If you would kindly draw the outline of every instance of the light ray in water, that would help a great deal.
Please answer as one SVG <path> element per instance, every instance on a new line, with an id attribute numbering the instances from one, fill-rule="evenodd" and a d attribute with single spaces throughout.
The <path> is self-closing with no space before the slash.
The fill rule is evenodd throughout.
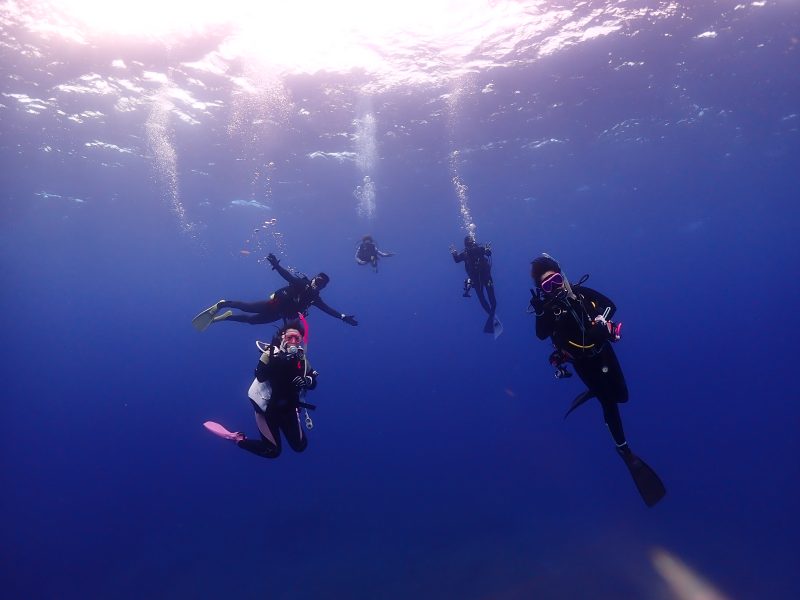
<path id="1" fill-rule="evenodd" d="M 651 554 L 652 562 L 656 570 L 666 582 L 674 595 L 679 600 L 728 600 L 727 596 L 718 591 L 711 585 L 680 560 L 665 550 L 656 547 Z"/>

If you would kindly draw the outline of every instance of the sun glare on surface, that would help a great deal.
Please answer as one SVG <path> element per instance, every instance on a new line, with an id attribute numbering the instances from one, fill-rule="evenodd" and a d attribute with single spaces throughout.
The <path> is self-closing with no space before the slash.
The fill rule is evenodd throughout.
<path id="1" fill-rule="evenodd" d="M 555 6 L 548 0 L 343 0 L 334 3 L 329 0 L 116 0 L 8 0 L 0 5 L 0 25 L 19 25 L 40 36 L 89 46 L 112 54 L 122 41 L 128 57 L 135 59 L 137 45 L 201 48 L 204 54 L 182 59 L 192 68 L 223 76 L 233 64 L 243 66 L 246 74 L 260 73 L 273 78 L 289 74 L 326 72 L 335 73 L 362 72 L 371 76 L 373 88 L 461 79 L 464 74 L 522 63 L 622 29 L 628 20 L 652 20 L 676 12 L 674 0 L 661 0 L 648 9 L 612 1 Z"/>
<path id="2" fill-rule="evenodd" d="M 33 31 L 87 44 L 111 43 L 121 38 L 163 43 L 167 46 L 209 36 L 212 32 L 225 38 L 218 51 L 225 58 L 243 57 L 272 65 L 279 71 L 301 72 L 365 70 L 379 71 L 393 68 L 393 63 L 410 59 L 437 62 L 462 58 L 489 40 L 503 39 L 531 19 L 531 11 L 544 10 L 544 1 L 515 2 L 502 0 L 405 0 L 396 3 L 359 0 L 332 2 L 328 0 L 297 0 L 293 2 L 194 0 L 133 0 L 114 2 L 106 0 L 44 0 L 30 3 L 10 2 L 3 11 L 13 12 Z"/>

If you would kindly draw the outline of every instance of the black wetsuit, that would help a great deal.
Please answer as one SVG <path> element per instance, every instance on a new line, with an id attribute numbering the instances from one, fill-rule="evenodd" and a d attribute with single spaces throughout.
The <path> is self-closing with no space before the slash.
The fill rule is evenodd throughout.
<path id="1" fill-rule="evenodd" d="M 344 315 L 327 305 L 322 299 L 319 292 L 311 286 L 311 281 L 306 276 L 298 277 L 278 264 L 274 268 L 290 285 L 281 288 L 274 292 L 268 300 L 253 302 L 230 301 L 226 300 L 218 304 L 219 308 L 233 308 L 249 313 L 256 313 L 244 315 L 240 314 L 232 315 L 225 320 L 255 324 L 271 323 L 281 319 L 288 320 L 297 317 L 298 313 L 307 314 L 310 307 L 315 306 L 324 312 L 338 319 L 343 319 Z"/>
<path id="2" fill-rule="evenodd" d="M 615 353 L 611 345 L 608 329 L 605 325 L 593 323 L 595 317 L 602 314 L 610 307 L 606 320 L 611 320 L 616 310 L 614 303 L 604 295 L 590 288 L 577 285 L 572 287 L 575 299 L 568 298 L 564 290 L 559 298 L 532 301 L 536 312 L 536 334 L 539 339 L 551 338 L 556 348 L 564 354 L 566 360 L 574 365 L 575 370 L 592 395 L 598 398 L 602 407 L 605 421 L 618 448 L 626 444 L 622 423 L 617 404 L 627 402 L 628 391 L 624 376 Z"/>
<path id="3" fill-rule="evenodd" d="M 362 240 L 359 244 L 356 253 L 356 262 L 361 265 L 370 264 L 376 272 L 377 271 L 378 261 L 378 257 L 387 257 L 392 256 L 392 252 L 386 252 L 379 250 L 373 240 Z"/>
<path id="4" fill-rule="evenodd" d="M 497 305 L 491 273 L 491 266 L 490 262 L 491 250 L 487 245 L 472 244 L 460 252 L 452 251 L 453 260 L 457 263 L 464 262 L 468 278 L 465 282 L 464 295 L 469 296 L 469 289 L 474 288 L 477 292 L 480 304 L 490 317 L 494 317 Z M 484 291 L 488 296 L 488 303 L 485 296 Z"/>
<path id="5" fill-rule="evenodd" d="M 281 431 L 289 445 L 295 452 L 302 452 L 307 446 L 307 439 L 303 431 L 299 413 L 300 405 L 300 390 L 293 382 L 296 377 L 310 377 L 310 382 L 305 389 L 311 390 L 316 387 L 318 374 L 305 359 L 289 358 L 274 347 L 266 365 L 261 359 L 255 371 L 255 375 L 259 382 L 269 382 L 271 389 L 271 396 L 265 412 L 258 405 L 251 401 L 256 411 L 256 420 L 261 436 L 260 440 L 245 439 L 236 443 L 239 447 L 253 453 L 266 458 L 275 458 L 280 455 L 282 447 L 280 433 Z"/>

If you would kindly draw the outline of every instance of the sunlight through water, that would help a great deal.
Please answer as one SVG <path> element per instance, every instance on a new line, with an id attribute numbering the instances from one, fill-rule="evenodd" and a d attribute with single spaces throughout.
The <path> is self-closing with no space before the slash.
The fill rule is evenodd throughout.
<path id="1" fill-rule="evenodd" d="M 57 37 L 84 45 L 112 45 L 122 38 L 171 46 L 204 39 L 212 48 L 193 66 L 209 72 L 226 72 L 238 61 L 260 66 L 277 74 L 362 71 L 373 75 L 372 85 L 379 89 L 398 84 L 430 83 L 503 64 L 531 60 L 559 49 L 620 30 L 628 20 L 662 18 L 678 10 L 675 2 L 658 2 L 648 9 L 615 2 L 577 4 L 573 10 L 542 0 L 410 0 L 394 3 L 353 0 L 332 3 L 324 0 L 300 0 L 290 3 L 258 3 L 245 0 L 233 0 L 223 3 L 212 0 L 141 0 L 137 2 L 104 2 L 100 0 L 45 0 L 29 2 L 7 2 L 0 10 L 0 19 L 7 24 L 19 24 L 44 37 Z"/>

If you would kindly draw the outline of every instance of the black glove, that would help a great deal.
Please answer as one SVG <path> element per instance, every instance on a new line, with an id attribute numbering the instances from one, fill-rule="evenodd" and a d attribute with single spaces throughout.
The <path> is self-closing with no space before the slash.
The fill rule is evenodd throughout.
<path id="1" fill-rule="evenodd" d="M 297 389 L 302 389 L 310 387 L 313 381 L 311 377 L 307 375 L 305 376 L 296 376 L 292 382 Z"/>
<path id="2" fill-rule="evenodd" d="M 279 260 L 273 253 L 269 253 L 267 257 L 267 260 L 274 270 L 277 266 L 279 264 Z"/>
<path id="3" fill-rule="evenodd" d="M 543 313 L 545 302 L 542 291 L 538 289 L 530 289 L 532 295 L 530 303 L 534 310 L 537 315 L 541 315 Z"/>
<path id="4" fill-rule="evenodd" d="M 600 344 L 607 341 L 616 341 L 614 334 L 614 324 L 600 316 L 598 316 L 588 330 L 588 338 L 595 343 Z"/>
<path id="5" fill-rule="evenodd" d="M 354 326 L 358 325 L 358 323 L 354 317 L 354 316 L 350 315 L 346 315 L 342 314 L 341 319 L 346 323 L 350 325 Z"/>

